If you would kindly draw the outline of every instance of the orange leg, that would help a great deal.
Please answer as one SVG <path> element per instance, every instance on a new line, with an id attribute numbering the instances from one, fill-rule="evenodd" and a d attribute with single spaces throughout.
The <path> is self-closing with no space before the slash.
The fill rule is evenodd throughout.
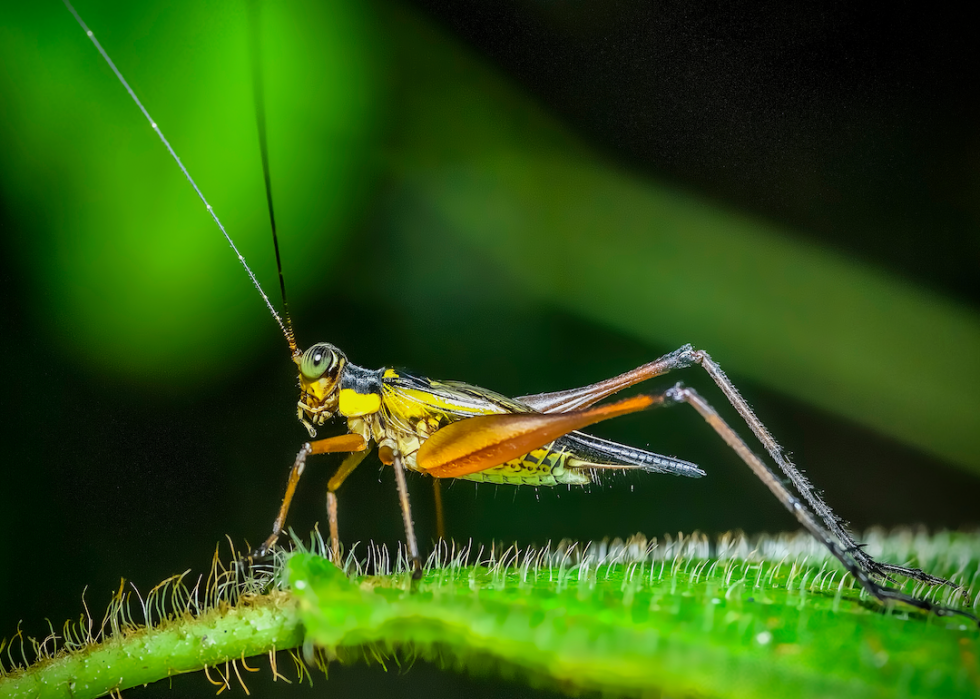
<path id="1" fill-rule="evenodd" d="M 367 447 L 365 440 L 358 435 L 348 434 L 304 443 L 297 455 L 290 473 L 285 494 L 278 514 L 275 520 L 272 532 L 262 546 L 253 553 L 258 556 L 266 554 L 276 543 L 282 531 L 288 511 L 300 478 L 304 472 L 307 457 L 313 454 L 356 452 L 364 451 Z"/>

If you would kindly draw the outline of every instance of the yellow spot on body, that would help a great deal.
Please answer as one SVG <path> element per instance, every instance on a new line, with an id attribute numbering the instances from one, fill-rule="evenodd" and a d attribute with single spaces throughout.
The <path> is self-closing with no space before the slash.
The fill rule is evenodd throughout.
<path id="1" fill-rule="evenodd" d="M 339 396 L 339 412 L 346 417 L 350 417 L 368 415 L 378 412 L 381 406 L 381 399 L 380 395 L 372 393 L 366 394 L 359 394 L 353 389 L 341 389 Z"/>

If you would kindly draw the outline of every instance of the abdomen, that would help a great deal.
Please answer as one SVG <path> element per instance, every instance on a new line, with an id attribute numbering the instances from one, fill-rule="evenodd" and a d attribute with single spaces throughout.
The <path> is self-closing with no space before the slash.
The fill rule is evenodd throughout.
<path id="1" fill-rule="evenodd" d="M 572 454 L 552 443 L 519 458 L 477 473 L 467 475 L 460 478 L 471 481 L 513 485 L 552 486 L 561 484 L 574 485 L 585 485 L 591 482 L 587 472 L 566 468 L 567 461 Z"/>

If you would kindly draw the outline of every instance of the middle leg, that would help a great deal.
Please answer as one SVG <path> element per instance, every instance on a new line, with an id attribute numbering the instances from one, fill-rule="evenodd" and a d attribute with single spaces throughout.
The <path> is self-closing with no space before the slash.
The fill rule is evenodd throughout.
<path id="1" fill-rule="evenodd" d="M 272 532 L 261 547 L 255 551 L 253 555 L 261 556 L 266 554 L 276 543 L 283 529 L 288 511 L 298 483 L 305 469 L 306 461 L 309 456 L 316 454 L 351 452 L 359 452 L 367 449 L 367 444 L 363 438 L 355 434 L 344 434 L 303 444 L 295 459 L 291 470 L 283 500 L 273 526 Z"/>
<path id="2" fill-rule="evenodd" d="M 412 579 L 417 582 L 422 576 L 422 569 L 409 498 L 402 456 L 399 452 L 389 449 L 382 449 L 382 461 L 393 466 L 405 530 L 407 551 L 412 571 Z"/>
<path id="3" fill-rule="evenodd" d="M 445 524 L 444 511 L 442 497 L 441 479 L 433 478 L 433 487 L 434 503 L 436 519 L 436 537 L 437 541 L 444 540 L 446 536 L 445 529 Z"/>
<path id="4" fill-rule="evenodd" d="M 336 492 L 347 478 L 364 459 L 370 451 L 365 451 L 351 453 L 346 457 L 328 483 L 327 498 L 327 507 L 332 559 L 335 565 L 341 567 L 339 531 L 338 526 L 338 506 Z"/>

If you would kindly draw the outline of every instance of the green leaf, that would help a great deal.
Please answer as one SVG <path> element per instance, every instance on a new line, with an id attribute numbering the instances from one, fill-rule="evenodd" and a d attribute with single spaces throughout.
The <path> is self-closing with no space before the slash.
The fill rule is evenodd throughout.
<path id="1" fill-rule="evenodd" d="M 674 696 L 756 697 L 787 696 L 972 697 L 980 687 L 980 629 L 966 618 L 926 615 L 901 606 L 883 612 L 808 535 L 751 540 L 725 535 L 713 547 L 703 535 L 648 542 L 640 537 L 623 542 L 524 549 L 496 546 L 478 551 L 439 545 L 418 583 L 402 567 L 391 573 L 388 552 L 372 547 L 367 562 L 348 557 L 349 577 L 319 553 L 301 552 L 277 558 L 274 571 L 245 572 L 238 563 L 226 569 L 215 563 L 206 590 L 189 590 L 178 575 L 141 597 L 121 585 L 101 626 L 85 615 L 78 624 L 67 624 L 60 643 L 54 636 L 34 645 L 39 659 L 29 667 L 10 666 L 17 644 L 31 645 L 16 635 L 0 667 L 0 697 L 89 699 L 182 673 L 212 667 L 229 683 L 235 680 L 226 662 L 300 646 L 305 659 L 327 669 L 324 663 L 422 659 L 475 674 L 494 673 L 539 685 L 631 695 L 657 691 Z M 931 572 L 964 581 L 976 580 L 980 558 L 980 535 L 940 534 L 933 537 L 901 531 L 886 537 L 871 532 L 868 549 L 885 559 L 912 561 Z M 963 599 L 947 588 L 927 592 L 943 604 L 959 607 Z M 366 564 L 378 569 L 379 575 L 363 574 Z M 146 616 L 139 624 L 133 616 L 134 607 Z"/>
<path id="2" fill-rule="evenodd" d="M 320 558 L 306 553 L 289 559 L 289 577 L 300 602 L 300 614 L 310 640 L 325 648 L 328 656 L 344 659 L 392 654 L 410 660 L 417 657 L 477 672 L 516 673 L 538 684 L 632 695 L 658 691 L 670 696 L 765 697 L 974 696 L 980 687 L 978 629 L 961 618 L 921 617 L 901 610 L 884 615 L 826 560 L 807 536 L 788 540 L 760 540 L 749 558 L 702 558 L 708 541 L 695 537 L 684 544 L 666 542 L 652 555 L 643 555 L 645 541 L 582 556 L 567 548 L 551 551 L 503 549 L 481 566 L 452 564 L 433 567 L 415 587 L 407 574 L 344 580 Z M 917 553 L 939 570 L 970 560 L 966 575 L 976 570 L 980 539 L 953 535 L 916 541 Z M 884 542 L 886 556 L 910 552 L 909 535 Z M 747 555 L 750 549 L 736 542 L 733 549 Z"/>

